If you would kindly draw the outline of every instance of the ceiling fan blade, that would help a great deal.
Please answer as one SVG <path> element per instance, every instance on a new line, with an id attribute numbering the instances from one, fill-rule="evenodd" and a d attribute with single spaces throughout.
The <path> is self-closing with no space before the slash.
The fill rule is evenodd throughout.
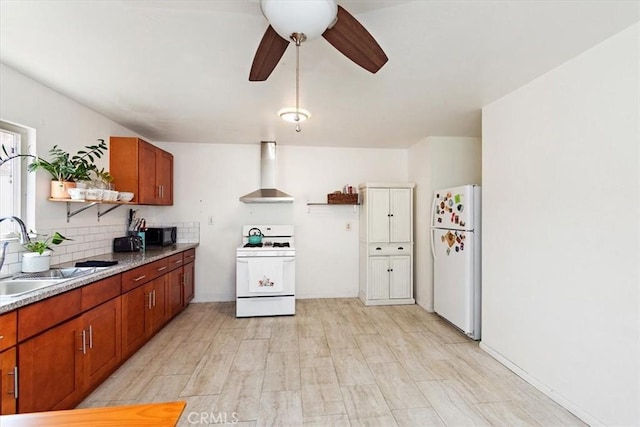
<path id="1" fill-rule="evenodd" d="M 263 81 L 267 79 L 274 69 L 283 55 L 290 42 L 279 36 L 270 25 L 265 32 L 254 57 L 250 72 L 249 81 Z"/>
<path id="2" fill-rule="evenodd" d="M 348 58 L 363 68 L 375 74 L 389 59 L 376 41 L 371 35 L 352 15 L 339 5 L 338 6 L 337 21 L 335 25 L 324 32 L 323 36 L 327 41 Z"/>

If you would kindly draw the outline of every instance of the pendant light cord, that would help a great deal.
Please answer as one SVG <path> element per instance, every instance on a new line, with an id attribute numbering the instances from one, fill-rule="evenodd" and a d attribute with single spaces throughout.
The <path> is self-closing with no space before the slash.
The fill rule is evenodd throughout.
<path id="1" fill-rule="evenodd" d="M 301 129 L 299 123 L 300 119 L 299 112 L 299 57 L 300 41 L 299 36 L 296 40 L 296 114 L 295 119 L 297 123 L 296 126 L 296 131 L 300 133 Z"/>
<path id="2" fill-rule="evenodd" d="M 295 131 L 300 132 L 301 130 L 300 123 L 299 94 L 299 75 L 300 71 L 299 66 L 299 51 L 301 42 L 306 41 L 306 36 L 302 33 L 293 33 L 290 38 L 295 42 L 296 46 L 296 100 L 295 115 L 294 119 L 296 123 Z"/>

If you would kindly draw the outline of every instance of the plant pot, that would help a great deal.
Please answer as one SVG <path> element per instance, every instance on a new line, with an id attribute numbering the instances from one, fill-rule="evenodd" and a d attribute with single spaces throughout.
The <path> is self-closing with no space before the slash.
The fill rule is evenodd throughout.
<path id="1" fill-rule="evenodd" d="M 70 197 L 68 190 L 70 188 L 76 188 L 76 182 L 59 181 L 51 180 L 51 190 L 50 194 L 51 198 L 58 199 L 69 199 Z"/>
<path id="2" fill-rule="evenodd" d="M 34 252 L 24 252 L 22 255 L 22 272 L 28 273 L 41 272 L 46 271 L 50 269 L 50 263 L 52 251 L 46 250 L 41 254 Z"/>

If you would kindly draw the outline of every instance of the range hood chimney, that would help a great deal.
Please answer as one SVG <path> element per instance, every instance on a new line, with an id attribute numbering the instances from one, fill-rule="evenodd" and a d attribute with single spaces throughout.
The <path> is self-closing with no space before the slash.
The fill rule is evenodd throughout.
<path id="1" fill-rule="evenodd" d="M 240 197 L 240 201 L 246 203 L 293 203 L 293 197 L 275 188 L 276 182 L 276 141 L 261 141 L 261 187 L 260 189 Z"/>

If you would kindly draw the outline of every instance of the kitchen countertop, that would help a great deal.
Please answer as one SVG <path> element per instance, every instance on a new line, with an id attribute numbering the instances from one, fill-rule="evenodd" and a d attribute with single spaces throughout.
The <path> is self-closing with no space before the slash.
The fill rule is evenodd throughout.
<path id="1" fill-rule="evenodd" d="M 119 261 L 116 265 L 94 273 L 71 279 L 15 297 L 0 297 L 0 314 L 13 310 L 62 293 L 135 268 L 183 251 L 197 247 L 199 243 L 184 243 L 165 247 L 148 249 L 144 252 L 131 252 L 109 253 L 95 256 L 53 266 L 51 268 L 73 267 L 75 263 L 89 260 L 112 261 Z"/>

